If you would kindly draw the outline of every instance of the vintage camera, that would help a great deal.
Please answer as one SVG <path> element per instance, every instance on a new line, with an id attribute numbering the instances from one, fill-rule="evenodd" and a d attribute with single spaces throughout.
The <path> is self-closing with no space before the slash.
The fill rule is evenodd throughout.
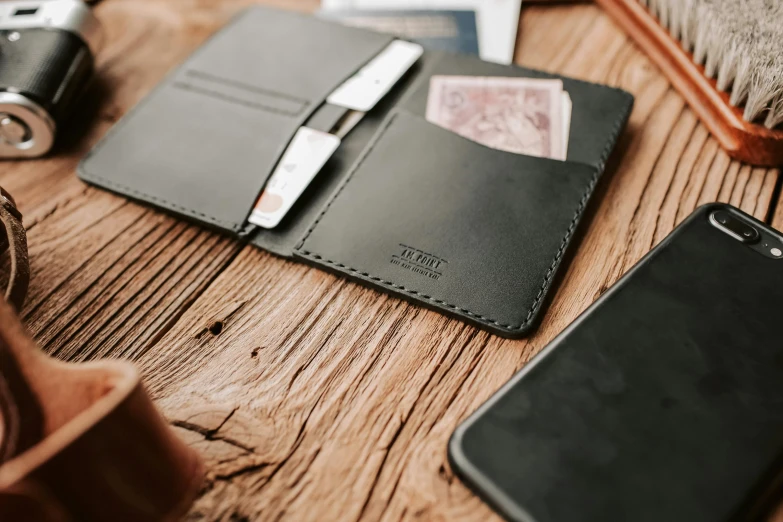
<path id="1" fill-rule="evenodd" d="M 50 0 L 30 1 L 0 1 L 0 158 L 17 158 L 41 156 L 50 150 L 58 130 L 72 108 L 76 98 L 92 75 L 95 55 L 99 43 L 100 29 L 98 22 L 87 5 L 79 0 Z"/>

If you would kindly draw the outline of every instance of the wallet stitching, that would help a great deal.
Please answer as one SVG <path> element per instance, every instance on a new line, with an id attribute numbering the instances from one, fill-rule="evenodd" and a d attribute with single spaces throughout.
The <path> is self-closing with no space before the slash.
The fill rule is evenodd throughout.
<path id="1" fill-rule="evenodd" d="M 79 168 L 82 178 L 100 183 L 105 186 L 114 188 L 128 195 L 135 196 L 146 201 L 153 202 L 171 210 L 175 210 L 196 218 L 200 218 L 234 232 L 247 228 L 244 223 L 229 222 L 177 204 L 164 199 L 110 180 L 102 176 L 89 172 L 86 165 L 90 158 L 96 153 L 121 129 L 148 103 L 153 99 L 154 95 L 147 95 L 113 126 L 80 163 Z M 339 195 L 396 117 L 398 113 L 394 113 L 379 132 L 339 189 L 332 197 L 299 244 L 297 248 L 301 248 L 330 207 L 332 203 Z M 589 197 L 597 177 L 603 169 L 606 158 L 615 142 L 622 122 L 630 111 L 626 109 L 617 120 L 612 138 L 607 143 L 598 166 L 599 171 L 593 177 L 586 193 Z M 550 274 L 562 255 L 562 245 L 545 277 L 542 287 L 524 323 L 514 328 L 521 329 L 527 325 L 546 287 Z M 173 86 L 176 76 L 181 73 L 180 68 L 170 72 L 155 92 L 159 91 L 165 85 Z M 210 37 L 211 40 L 238 23 L 247 13 L 234 17 L 225 27 Z M 509 326 L 452 305 L 441 303 L 500 326 Z M 573 82 L 586 85 L 599 85 L 592 82 L 570 78 L 567 78 Z M 629 94 L 620 88 L 604 85 L 600 86 L 624 94 Z M 572 232 L 573 224 L 566 233 L 564 244 Z M 574 219 L 578 217 L 583 205 L 581 202 Z M 412 293 L 417 292 L 400 287 L 404 291 Z M 310 255 L 308 251 L 299 251 L 305 255 Z M 198 55 L 199 49 L 189 60 Z"/>
<path id="2" fill-rule="evenodd" d="M 180 68 L 176 68 L 165 77 L 152 93 L 146 96 L 117 122 L 82 160 L 79 164 L 80 175 L 84 179 L 92 181 L 105 187 L 111 187 L 127 195 L 134 196 L 145 201 L 155 203 L 170 210 L 178 211 L 189 216 L 202 219 L 236 233 L 240 231 L 246 235 L 251 229 L 249 224 L 229 222 L 174 203 L 162 198 L 129 187 L 88 171 L 87 163 L 92 156 L 98 152 L 126 125 L 149 103 L 154 99 L 156 94 L 167 87 L 174 87 L 177 76 L 182 73 Z M 247 13 L 237 16 L 222 29 L 209 38 L 211 40 L 240 21 Z M 207 44 L 206 43 L 189 58 L 188 62 L 194 59 Z M 301 121 L 299 126 L 304 125 L 305 121 Z M 306 109 L 309 105 L 304 107 L 300 114 Z M 389 41 L 393 40 L 390 36 Z"/>
<path id="3" fill-rule="evenodd" d="M 117 133 L 135 117 L 147 104 L 151 102 L 160 91 L 173 85 L 177 77 L 182 71 L 180 66 L 169 72 L 152 93 L 146 96 L 134 107 L 129 111 L 114 125 L 82 160 L 79 164 L 79 170 L 82 178 L 93 181 L 106 187 L 112 187 L 127 195 L 135 196 L 149 202 L 154 202 L 164 208 L 181 212 L 186 215 L 196 218 L 201 218 L 211 223 L 236 232 L 243 228 L 244 224 L 225 221 L 169 201 L 110 180 L 102 176 L 89 172 L 86 165 L 90 158 L 100 150 L 109 142 L 111 137 Z M 204 48 L 214 39 L 239 23 L 249 14 L 250 8 L 235 17 L 221 29 L 214 34 L 184 62 L 189 63 L 202 53 Z"/>
<path id="4" fill-rule="evenodd" d="M 111 137 L 118 133 L 130 121 L 149 103 L 155 98 L 154 94 L 168 86 L 171 86 L 171 80 L 178 71 L 173 71 L 152 94 L 148 95 L 120 119 L 95 146 L 79 164 L 80 173 L 82 178 L 98 183 L 104 186 L 113 188 L 127 195 L 135 196 L 146 201 L 156 203 L 165 208 L 178 211 L 195 218 L 202 218 L 209 222 L 231 230 L 235 233 L 243 224 L 228 222 L 183 206 L 174 203 L 167 200 L 129 187 L 88 171 L 87 163 L 92 156 L 98 152 L 109 142 Z"/>
<path id="5" fill-rule="evenodd" d="M 164 199 L 136 190 L 127 186 L 92 174 L 88 172 L 82 164 L 82 177 L 89 180 L 98 180 L 103 186 L 111 187 L 125 194 L 135 196 L 148 201 L 154 202 L 165 208 L 172 210 L 176 210 L 193 217 L 200 218 L 217 225 L 237 231 L 241 226 L 215 218 L 206 214 L 181 206 Z"/>
<path id="6" fill-rule="evenodd" d="M 582 213 L 604 168 L 606 160 L 617 140 L 623 122 L 627 119 L 630 110 L 626 108 L 617 119 L 594 173 L 590 180 L 586 189 L 582 196 L 572 219 L 555 256 L 546 273 L 538 292 L 523 322 L 519 324 L 507 324 L 409 288 L 335 261 L 324 258 L 316 253 L 305 250 L 299 250 L 300 255 L 323 262 L 328 265 L 360 275 L 374 281 L 432 303 L 452 309 L 488 325 L 492 325 L 508 331 L 519 331 L 528 327 L 540 305 L 553 275 L 565 251 Z M 395 112 L 387 121 L 351 171 L 345 181 L 332 197 L 307 232 L 297 248 L 301 249 L 311 234 L 328 211 L 333 202 L 337 199 L 386 132 L 399 113 Z"/>

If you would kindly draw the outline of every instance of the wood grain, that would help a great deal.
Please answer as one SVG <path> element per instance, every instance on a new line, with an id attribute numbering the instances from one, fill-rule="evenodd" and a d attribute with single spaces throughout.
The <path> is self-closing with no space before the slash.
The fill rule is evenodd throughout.
<path id="1" fill-rule="evenodd" d="M 79 157 L 169 70 L 249 1 L 157 0 L 105 0 L 97 9 L 109 39 L 98 60 L 101 80 L 92 90 L 77 131 L 51 159 L 8 164 L 0 175 L 0 183 L 15 194 L 28 221 L 34 280 L 24 319 L 47 350 L 69 360 L 116 356 L 139 362 L 150 392 L 178 432 L 207 458 L 209 479 L 190 515 L 191 520 L 497 520 L 496 516 L 456 478 L 446 462 L 446 442 L 454 428 L 700 203 L 729 201 L 760 218 L 782 221 L 778 170 L 749 168 L 730 159 L 656 68 L 595 5 L 530 6 L 523 9 L 517 55 L 519 63 L 626 88 L 637 96 L 633 115 L 590 207 L 568 267 L 539 331 L 526 341 L 508 341 L 314 269 L 279 258 L 82 184 L 72 174 Z M 317 8 L 317 0 L 267 2 L 282 7 L 307 11 Z"/>

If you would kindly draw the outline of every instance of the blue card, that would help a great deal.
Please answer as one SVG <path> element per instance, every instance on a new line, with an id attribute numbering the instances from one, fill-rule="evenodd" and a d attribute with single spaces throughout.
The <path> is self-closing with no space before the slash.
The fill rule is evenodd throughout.
<path id="1" fill-rule="evenodd" d="M 479 55 L 479 49 L 475 11 L 466 10 L 379 10 L 341 9 L 339 10 L 322 10 L 318 13 L 320 17 L 341 22 L 346 25 L 364 28 L 391 34 L 419 43 L 426 48 L 449 51 L 458 53 Z"/>

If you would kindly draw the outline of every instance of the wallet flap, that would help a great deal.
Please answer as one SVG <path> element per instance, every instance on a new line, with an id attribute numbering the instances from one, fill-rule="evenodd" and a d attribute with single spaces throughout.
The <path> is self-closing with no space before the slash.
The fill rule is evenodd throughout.
<path id="1" fill-rule="evenodd" d="M 239 232 L 265 182 L 296 131 L 333 90 L 381 51 L 394 38 L 364 30 L 344 27 L 301 14 L 257 7 L 247 10 L 200 48 L 133 111 L 123 118 L 80 164 L 79 173 L 83 179 L 225 230 Z M 314 45 L 325 40 L 329 45 Z"/>
<path id="2" fill-rule="evenodd" d="M 600 172 L 595 166 L 524 156 L 490 149 L 429 123 L 417 116 L 400 110 L 390 116 L 300 244 L 295 255 L 404 297 L 478 324 L 500 335 L 521 336 L 534 325 L 546 294 Z"/>

